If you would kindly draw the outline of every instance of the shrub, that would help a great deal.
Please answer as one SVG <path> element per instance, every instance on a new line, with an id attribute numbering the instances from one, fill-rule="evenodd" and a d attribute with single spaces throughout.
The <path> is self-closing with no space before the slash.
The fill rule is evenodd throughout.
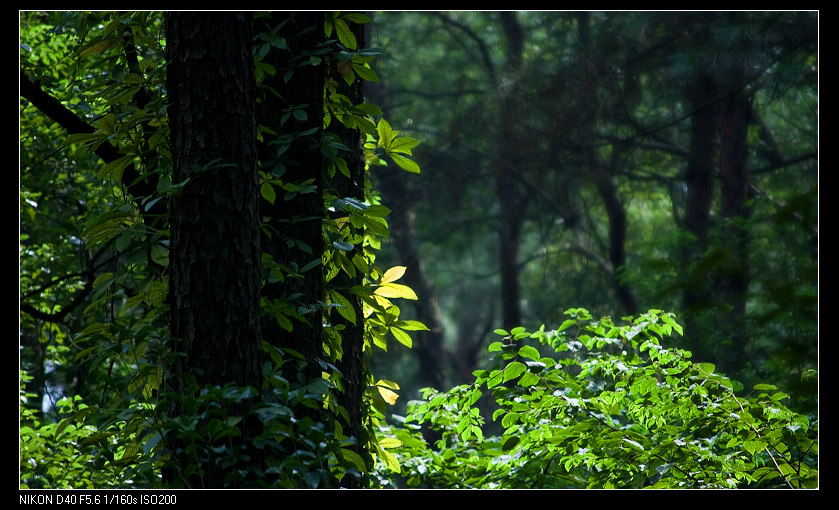
<path id="1" fill-rule="evenodd" d="M 414 487 L 489 488 L 817 488 L 817 421 L 792 411 L 783 404 L 788 396 L 771 385 L 761 384 L 745 395 L 740 385 L 717 372 L 712 364 L 691 361 L 690 351 L 667 348 L 662 340 L 683 330 L 670 314 L 654 310 L 619 325 L 608 319 L 594 320 L 585 309 L 568 310 L 568 318 L 557 330 L 495 330 L 501 338 L 488 348 L 494 356 L 491 368 L 475 371 L 475 382 L 442 392 L 427 388 L 421 401 L 412 402 L 403 422 L 382 432 L 402 442 L 394 451 L 402 464 L 398 482 Z M 477 404 L 491 395 L 491 421 L 500 433 L 483 437 L 489 427 Z M 422 430 L 437 439 L 424 440 Z"/>

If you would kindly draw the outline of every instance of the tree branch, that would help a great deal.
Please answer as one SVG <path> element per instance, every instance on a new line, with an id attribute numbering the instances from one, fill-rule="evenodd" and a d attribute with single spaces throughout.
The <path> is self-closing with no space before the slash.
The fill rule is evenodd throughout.
<path id="1" fill-rule="evenodd" d="M 20 82 L 20 95 L 28 101 L 45 115 L 63 127 L 69 134 L 94 133 L 94 128 L 67 108 L 58 100 L 42 90 L 39 84 L 30 79 L 21 71 Z M 157 188 L 157 177 L 153 176 L 143 177 L 132 163 L 124 169 L 121 179 L 122 183 L 138 205 L 140 200 L 155 193 Z M 101 143 L 95 150 L 95 154 L 106 163 L 114 161 L 122 156 L 119 150 L 109 143 Z M 148 211 L 153 214 L 165 213 L 165 204 L 158 203 L 164 209 Z M 141 214 L 144 209 L 140 206 Z"/>

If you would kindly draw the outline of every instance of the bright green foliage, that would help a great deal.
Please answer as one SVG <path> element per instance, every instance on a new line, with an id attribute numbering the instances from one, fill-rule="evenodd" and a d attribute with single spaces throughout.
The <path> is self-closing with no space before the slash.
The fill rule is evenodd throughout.
<path id="1" fill-rule="evenodd" d="M 413 173 L 420 173 L 419 165 L 409 157 L 412 156 L 411 149 L 418 145 L 419 141 L 410 137 L 398 137 L 398 131 L 392 129 L 389 123 L 384 119 L 380 119 L 377 125 L 377 130 L 378 140 L 375 139 L 365 144 L 365 149 L 368 155 L 368 159 L 375 161 L 375 164 L 386 164 L 379 159 L 377 152 L 387 154 L 400 168 Z"/>
<path id="2" fill-rule="evenodd" d="M 575 309 L 557 330 L 496 330 L 502 338 L 488 348 L 494 355 L 490 368 L 476 371 L 474 383 L 439 392 L 427 388 L 424 400 L 411 403 L 405 424 L 386 433 L 402 443 L 395 451 L 402 462 L 400 475 L 408 486 L 431 487 L 487 488 L 811 488 L 817 487 L 817 424 L 783 405 L 788 396 L 771 385 L 756 385 L 751 392 L 742 393 L 737 383 L 716 372 L 712 364 L 691 360 L 691 352 L 668 347 L 667 337 L 683 331 L 670 314 L 654 310 L 618 325 L 607 319 L 594 321 L 586 310 Z M 475 403 L 485 395 L 495 402 L 490 425 L 478 413 Z M 417 431 L 421 427 L 436 430 L 440 439 L 429 445 Z M 484 430 L 501 425 L 498 434 L 484 437 Z"/>
<path id="3" fill-rule="evenodd" d="M 34 489 L 111 488 L 123 486 L 125 473 L 120 467 L 132 461 L 134 456 L 113 438 L 113 434 L 99 433 L 95 427 L 82 424 L 84 415 L 96 412 L 96 408 L 87 406 L 80 401 L 80 397 L 65 398 L 58 402 L 57 411 L 66 418 L 58 422 L 38 419 L 37 413 L 27 406 L 29 397 L 35 396 L 24 391 L 23 382 L 32 379 L 21 371 L 20 412 L 20 487 Z"/>

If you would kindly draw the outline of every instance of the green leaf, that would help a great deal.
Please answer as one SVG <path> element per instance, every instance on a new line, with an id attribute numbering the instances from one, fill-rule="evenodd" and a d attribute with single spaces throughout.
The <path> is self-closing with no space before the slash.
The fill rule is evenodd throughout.
<path id="1" fill-rule="evenodd" d="M 163 266 L 168 266 L 169 258 L 169 251 L 168 247 L 160 244 L 154 244 L 151 248 L 151 257 L 154 262 Z"/>
<path id="2" fill-rule="evenodd" d="M 340 19 L 334 20 L 334 24 L 339 41 L 346 47 L 353 50 L 357 48 L 357 41 L 352 31 L 344 20 Z"/>
<path id="3" fill-rule="evenodd" d="M 755 454 L 763 450 L 766 446 L 766 442 L 759 440 L 748 440 L 743 442 L 744 448 L 751 454 Z"/>
<path id="4" fill-rule="evenodd" d="M 411 155 L 411 149 L 415 147 L 420 144 L 419 140 L 414 139 L 409 137 L 400 137 L 395 139 L 388 145 L 388 153 L 400 153 L 404 154 Z"/>
<path id="5" fill-rule="evenodd" d="M 522 387 L 528 387 L 537 385 L 540 381 L 539 376 L 531 372 L 525 372 L 517 382 L 518 385 Z"/>
<path id="6" fill-rule="evenodd" d="M 421 169 L 417 163 L 410 159 L 397 154 L 392 153 L 388 153 L 392 160 L 402 169 L 412 173 L 420 173 Z"/>
<path id="7" fill-rule="evenodd" d="M 355 325 L 357 320 L 356 316 L 355 309 L 349 299 L 344 296 L 339 292 L 334 290 L 330 290 L 329 295 L 331 299 L 335 304 L 335 308 L 342 317 Z"/>
<path id="8" fill-rule="evenodd" d="M 504 368 L 503 383 L 521 376 L 526 370 L 526 367 L 523 363 L 515 361 L 511 363 Z"/>
<path id="9" fill-rule="evenodd" d="M 367 468 L 361 456 L 357 453 L 349 449 L 345 448 L 341 448 L 340 450 L 342 457 L 346 460 L 350 462 L 361 472 L 366 472 Z"/>
<path id="10" fill-rule="evenodd" d="M 337 205 L 341 205 L 341 209 L 346 209 L 346 206 L 350 206 L 352 209 L 359 210 L 365 210 L 371 206 L 365 203 L 351 197 L 346 197 L 342 199 L 337 199 L 333 201 L 333 206 Z"/>
<path id="11" fill-rule="evenodd" d="M 627 438 L 623 438 L 624 442 L 628 443 L 639 450 L 644 451 L 645 449 L 642 445 L 635 441 L 631 440 Z"/>
<path id="12" fill-rule="evenodd" d="M 403 443 L 399 439 L 395 438 L 386 437 L 378 440 L 378 445 L 384 448 L 396 448 L 401 447 Z"/>
<path id="13" fill-rule="evenodd" d="M 538 361 L 542 358 L 538 350 L 531 346 L 527 345 L 519 348 L 518 354 L 523 357 Z"/>
<path id="14" fill-rule="evenodd" d="M 520 442 L 519 436 L 510 436 L 505 438 L 502 445 L 502 451 L 508 452 L 514 449 Z"/>
<path id="15" fill-rule="evenodd" d="M 119 40 L 115 38 L 107 38 L 89 44 L 78 53 L 82 56 L 91 55 L 100 55 L 109 49 L 119 44 Z"/>
<path id="16" fill-rule="evenodd" d="M 364 212 L 365 216 L 378 217 L 384 217 L 390 214 L 391 210 L 385 206 L 379 205 L 370 205 Z"/>
<path id="17" fill-rule="evenodd" d="M 367 232 L 373 235 L 386 239 L 390 238 L 390 232 L 386 223 L 383 219 L 372 217 L 370 218 L 364 218 L 363 225 Z"/>
<path id="18" fill-rule="evenodd" d="M 670 314 L 662 314 L 661 317 L 663 321 L 669 325 L 675 330 L 676 330 L 679 335 L 683 335 L 683 330 L 682 326 L 677 323 Z"/>
<path id="19" fill-rule="evenodd" d="M 71 134 L 66 137 L 66 141 L 68 145 L 77 144 L 83 144 L 81 145 L 91 144 L 95 142 L 102 142 L 106 137 L 106 135 L 102 133 L 74 133 L 76 134 Z"/>
<path id="20" fill-rule="evenodd" d="M 378 143 L 387 153 L 389 150 L 390 144 L 395 137 L 397 133 L 393 130 L 388 122 L 382 117 L 377 124 Z"/>
<path id="21" fill-rule="evenodd" d="M 134 156 L 132 155 L 126 155 L 108 163 L 99 171 L 99 178 L 104 179 L 111 178 L 118 181 L 121 179 L 124 169 L 133 162 Z"/>
<path id="22" fill-rule="evenodd" d="M 406 266 L 394 266 L 386 271 L 383 275 L 380 283 L 384 284 L 395 281 L 401 278 L 405 273 L 407 269 Z"/>
<path id="23" fill-rule="evenodd" d="M 488 389 L 496 386 L 500 384 L 504 381 L 503 376 L 504 378 L 504 371 L 500 370 L 495 370 L 491 372 L 486 385 Z"/>
<path id="24" fill-rule="evenodd" d="M 285 330 L 289 332 L 293 332 L 293 325 L 291 321 L 283 314 L 279 312 L 275 312 L 275 319 L 280 326 Z"/>
<path id="25" fill-rule="evenodd" d="M 350 243 L 343 241 L 342 241 L 337 240 L 332 242 L 332 246 L 337 249 L 343 251 L 352 251 L 354 247 L 354 245 Z"/>
<path id="26" fill-rule="evenodd" d="M 410 331 L 429 331 L 429 329 L 426 325 L 419 321 L 413 320 L 400 320 L 395 323 L 395 325 L 403 329 Z"/>
<path id="27" fill-rule="evenodd" d="M 413 347 L 412 346 L 412 339 L 408 333 L 404 331 L 397 327 L 390 327 L 389 329 L 391 333 L 399 342 L 409 348 Z"/>
<path id="28" fill-rule="evenodd" d="M 260 187 L 260 193 L 262 197 L 270 203 L 274 204 L 276 197 L 276 192 L 273 186 L 267 182 L 262 184 Z"/>
<path id="29" fill-rule="evenodd" d="M 715 369 L 715 365 L 710 363 L 697 363 L 696 365 L 698 369 L 708 375 L 710 375 L 714 374 Z"/>
<path id="30" fill-rule="evenodd" d="M 418 300 L 418 297 L 410 287 L 404 285 L 391 283 L 387 283 L 380 286 L 374 291 L 374 294 L 386 298 L 400 298 L 414 300 Z"/>
<path id="31" fill-rule="evenodd" d="M 401 468 L 396 456 L 384 449 L 377 450 L 377 452 L 385 466 L 392 471 L 397 473 L 401 472 Z"/>
<path id="32" fill-rule="evenodd" d="M 341 18 L 354 23 L 361 24 L 365 24 L 371 22 L 370 18 L 366 15 L 360 12 L 351 12 L 347 13 L 341 14 Z"/>
<path id="33" fill-rule="evenodd" d="M 371 69 L 364 65 L 358 64 L 354 64 L 352 68 L 358 76 L 360 78 L 366 81 L 373 83 L 378 83 L 379 81 L 378 75 Z"/>

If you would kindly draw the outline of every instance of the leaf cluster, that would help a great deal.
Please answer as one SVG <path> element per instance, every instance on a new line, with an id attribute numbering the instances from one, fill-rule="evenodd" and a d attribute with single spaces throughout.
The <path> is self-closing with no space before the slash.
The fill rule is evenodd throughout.
<path id="1" fill-rule="evenodd" d="M 744 395 L 738 383 L 717 372 L 712 364 L 692 361 L 690 352 L 669 347 L 664 339 L 682 330 L 671 315 L 655 309 L 618 325 L 607 319 L 594 321 L 585 309 L 568 310 L 571 317 L 555 330 L 497 330 L 501 338 L 490 346 L 494 367 L 476 371 L 474 382 L 443 392 L 427 389 L 422 401 L 412 402 L 404 422 L 383 433 L 402 442 L 397 452 L 402 464 L 400 479 L 415 487 L 516 488 L 817 488 L 818 424 L 785 406 L 788 395 L 771 385 L 760 384 Z M 501 432 L 483 437 L 486 427 L 474 404 L 485 394 L 496 404 L 491 419 Z M 440 438 L 430 444 L 420 435 L 420 429 L 435 429 Z"/>

